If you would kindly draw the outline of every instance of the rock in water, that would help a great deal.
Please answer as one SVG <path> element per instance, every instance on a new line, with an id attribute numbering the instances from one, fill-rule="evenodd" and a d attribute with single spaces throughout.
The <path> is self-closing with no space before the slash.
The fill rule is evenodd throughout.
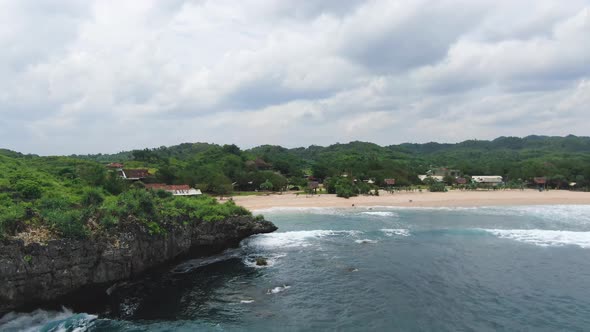
<path id="1" fill-rule="evenodd" d="M 259 266 L 267 266 L 268 264 L 267 259 L 263 257 L 260 257 L 256 258 L 256 265 Z"/>

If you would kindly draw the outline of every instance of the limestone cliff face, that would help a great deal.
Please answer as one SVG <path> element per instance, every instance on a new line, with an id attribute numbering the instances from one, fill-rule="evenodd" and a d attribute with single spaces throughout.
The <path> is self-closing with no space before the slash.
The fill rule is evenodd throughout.
<path id="1" fill-rule="evenodd" d="M 184 255 L 198 255 L 214 250 L 219 250 L 237 245 L 239 241 L 253 234 L 272 232 L 277 229 L 270 221 L 257 221 L 250 217 L 234 217 L 223 221 L 213 222 L 200 222 L 183 226 L 170 226 L 163 234 L 151 235 L 146 227 L 140 224 L 129 225 L 115 234 L 107 236 L 98 236 L 83 240 L 64 239 L 51 241 L 44 245 L 35 243 L 26 245 L 20 240 L 11 240 L 0 243 L 0 313 L 15 309 L 21 306 L 52 300 L 84 287 L 114 282 L 136 276 L 149 269 Z"/>

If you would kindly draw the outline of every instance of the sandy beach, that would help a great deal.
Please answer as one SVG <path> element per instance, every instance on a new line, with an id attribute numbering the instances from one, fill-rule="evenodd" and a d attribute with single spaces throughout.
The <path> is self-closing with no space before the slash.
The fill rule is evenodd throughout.
<path id="1" fill-rule="evenodd" d="M 258 210 L 279 207 L 342 207 L 361 206 L 395 206 L 418 207 L 457 207 L 484 206 L 515 205 L 547 205 L 570 204 L 590 204 L 590 192 L 577 192 L 561 190 L 556 190 L 540 192 L 536 190 L 475 191 L 462 191 L 456 190 L 443 193 L 419 192 L 398 192 L 391 194 L 384 191 L 380 192 L 380 196 L 362 196 L 346 199 L 337 197 L 331 194 L 311 195 L 287 193 L 258 196 L 238 196 L 232 197 L 236 203 L 252 210 Z"/>

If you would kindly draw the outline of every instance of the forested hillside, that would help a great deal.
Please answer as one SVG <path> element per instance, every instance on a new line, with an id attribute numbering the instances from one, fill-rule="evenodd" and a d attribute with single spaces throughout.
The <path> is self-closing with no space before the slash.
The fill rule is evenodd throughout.
<path id="1" fill-rule="evenodd" d="M 114 155 L 90 155 L 83 158 L 104 162 L 125 162 L 129 165 L 151 167 L 155 172 L 157 181 L 172 183 L 188 183 L 202 186 L 207 191 L 222 193 L 232 189 L 245 190 L 259 189 L 261 184 L 268 180 L 273 184 L 273 189 L 283 188 L 287 183 L 298 185 L 305 185 L 304 177 L 311 175 L 320 180 L 345 174 L 362 179 L 374 179 L 380 185 L 385 178 L 395 178 L 399 186 L 419 183 L 417 175 L 422 174 L 432 167 L 447 167 L 461 170 L 465 175 L 501 175 L 506 181 L 517 180 L 528 181 L 535 177 L 545 176 L 556 183 L 577 182 L 582 186 L 587 186 L 590 178 L 590 138 L 571 136 L 563 137 L 529 136 L 524 138 L 510 137 L 501 137 L 491 141 L 471 140 L 455 144 L 428 143 L 424 144 L 405 144 L 384 146 L 363 142 L 352 142 L 345 144 L 335 144 L 327 147 L 315 146 L 288 149 L 279 146 L 265 145 L 243 151 L 234 145 L 221 146 L 207 143 L 186 143 L 175 146 L 125 152 Z"/>
<path id="2" fill-rule="evenodd" d="M 142 189 L 146 183 L 187 184 L 204 192 L 217 195 L 238 191 L 304 189 L 310 180 L 321 181 L 331 179 L 325 184 L 330 192 L 339 185 L 343 192 L 366 193 L 379 186 L 384 186 L 384 179 L 394 178 L 398 187 L 421 183 L 417 176 L 434 167 L 447 167 L 460 170 L 464 175 L 501 175 L 505 182 L 528 183 L 535 177 L 546 177 L 550 186 L 567 188 L 569 183 L 576 182 L 576 189 L 588 190 L 590 176 L 590 137 L 561 137 L 529 136 L 524 138 L 501 137 L 492 141 L 471 140 L 456 144 L 407 144 L 384 146 L 362 142 L 289 149 L 269 144 L 243 151 L 235 145 L 220 145 L 204 143 L 186 143 L 175 146 L 129 151 L 111 155 L 107 154 L 64 157 L 41 157 L 0 149 L 0 234 L 14 234 L 35 224 L 61 236 L 83 236 L 93 229 L 107 229 L 124 220 L 141 220 L 158 232 L 162 224 L 184 214 L 211 220 L 230 215 L 247 213 L 229 203 L 221 206 L 206 197 L 193 199 L 178 197 L 174 199 L 164 192 L 158 193 Z M 139 182 L 125 181 L 104 166 L 110 162 L 123 162 L 126 168 L 147 168 L 151 175 Z M 352 184 L 352 179 L 362 180 Z"/>

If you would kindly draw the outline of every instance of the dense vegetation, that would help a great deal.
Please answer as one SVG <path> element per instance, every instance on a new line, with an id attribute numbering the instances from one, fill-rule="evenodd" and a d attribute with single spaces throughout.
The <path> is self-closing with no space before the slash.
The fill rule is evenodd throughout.
<path id="1" fill-rule="evenodd" d="M 26 156 L 0 152 L 0 238 L 33 229 L 43 231 L 47 236 L 84 237 L 93 232 L 107 231 L 127 222 L 137 222 L 144 223 L 152 233 L 164 232 L 166 224 L 190 222 L 196 220 L 211 222 L 238 215 L 250 215 L 250 212 L 229 201 L 220 205 L 215 199 L 208 197 L 175 197 L 164 191 L 146 191 L 140 183 L 131 184 L 121 179 L 114 173 L 108 172 L 104 166 L 95 162 L 62 157 L 48 157 Z"/>
<path id="2" fill-rule="evenodd" d="M 142 181 L 172 184 L 188 184 L 210 194 L 221 195 L 236 191 L 274 191 L 306 188 L 309 180 L 323 182 L 326 190 L 342 197 L 349 197 L 361 194 L 378 194 L 374 188 L 385 187 L 385 179 L 394 178 L 397 186 L 408 186 L 421 183 L 417 176 L 434 167 L 447 167 L 460 170 L 464 175 L 501 175 L 506 183 L 529 184 L 534 177 L 547 177 L 549 187 L 567 188 L 569 183 L 576 182 L 577 190 L 588 190 L 590 183 L 590 138 L 573 136 L 561 137 L 530 136 L 525 138 L 501 137 L 492 141 L 471 140 L 456 144 L 407 144 L 384 146 L 361 142 L 289 149 L 278 146 L 266 145 L 243 151 L 235 145 L 219 145 L 203 143 L 186 143 L 175 146 L 122 152 L 112 155 L 105 154 L 64 157 L 41 157 L 22 154 L 7 150 L 0 150 L 0 234 L 13 234 L 31 227 L 38 227 L 63 236 L 85 236 L 88 232 L 105 230 L 129 220 L 143 222 L 154 232 L 160 232 L 164 224 L 197 219 L 213 221 L 232 215 L 249 214 L 232 203 L 219 204 L 209 197 L 191 198 L 170 197 L 166 192 L 145 191 L 140 181 L 131 185 L 103 167 L 109 162 L 123 162 L 126 168 L 148 168 L 153 176 Z M 431 191 L 446 191 L 445 186 L 439 183 L 427 183 Z"/>
<path id="3" fill-rule="evenodd" d="M 128 165 L 149 167 L 156 173 L 156 181 L 171 183 L 187 183 L 213 193 L 224 193 L 232 190 L 260 190 L 262 184 L 268 181 L 272 184 L 272 190 L 284 189 L 288 185 L 305 186 L 309 175 L 321 180 L 346 174 L 360 180 L 374 179 L 377 185 L 384 187 L 385 178 L 396 178 L 396 185 L 403 186 L 421 183 L 417 176 L 434 167 L 447 167 L 461 170 L 464 175 L 501 175 L 507 182 L 519 180 L 526 182 L 536 177 L 547 177 L 551 186 L 564 186 L 569 182 L 577 182 L 580 189 L 590 185 L 590 138 L 573 136 L 561 137 L 530 136 L 525 138 L 501 137 L 491 141 L 472 140 L 454 144 L 443 144 L 435 143 L 380 146 L 372 143 L 354 142 L 323 147 L 317 146 L 289 149 L 278 146 L 266 145 L 243 151 L 234 145 L 222 146 L 204 143 L 186 143 L 175 146 L 125 152 L 114 155 L 92 155 L 75 157 L 105 162 L 124 162 Z"/>

